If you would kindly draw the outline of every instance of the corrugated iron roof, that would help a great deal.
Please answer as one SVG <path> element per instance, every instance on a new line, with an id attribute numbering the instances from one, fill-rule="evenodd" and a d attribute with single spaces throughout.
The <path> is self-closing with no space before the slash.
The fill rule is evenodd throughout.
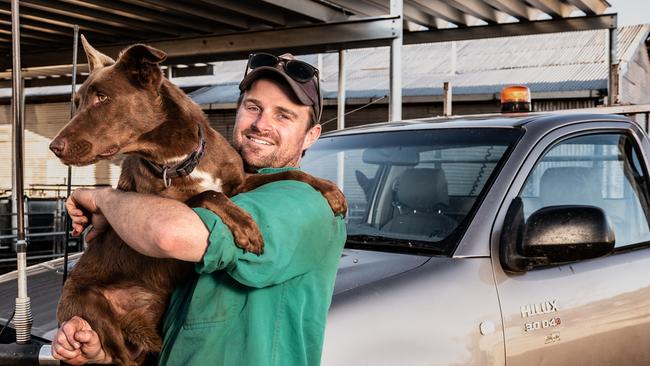
<path id="1" fill-rule="evenodd" d="M 421 96 L 442 95 L 443 81 L 451 82 L 454 94 L 497 94 L 504 85 L 524 84 L 530 87 L 533 93 L 547 92 L 588 91 L 606 89 L 608 72 L 607 49 L 608 31 L 584 31 L 515 37 L 413 45 L 403 46 L 403 96 Z M 389 48 L 346 50 L 346 97 L 351 98 L 371 98 L 387 95 L 389 88 Z M 219 62 L 216 68 L 219 72 L 217 85 L 199 90 L 190 95 L 199 103 L 233 103 L 238 95 L 237 84 L 244 74 L 245 61 Z M 645 40 L 650 32 L 650 24 L 619 27 L 617 48 L 620 63 L 624 64 L 633 59 L 635 53 L 645 46 Z M 338 84 L 338 54 L 323 54 L 322 59 L 321 74 L 325 98 L 336 98 Z M 316 55 L 299 58 L 314 64 L 318 64 Z"/>
<path id="2" fill-rule="evenodd" d="M 409 45 L 403 46 L 403 95 L 408 96 L 431 96 L 442 95 L 442 84 L 447 80 L 452 84 L 454 95 L 481 94 L 496 94 L 505 85 L 522 83 L 528 85 L 534 93 L 603 90 L 607 88 L 607 31 L 584 31 L 478 40 Z M 387 95 L 389 88 L 389 48 L 381 47 L 346 51 L 346 92 L 348 98 L 372 98 Z M 199 104 L 220 103 L 234 103 L 239 93 L 237 86 L 243 76 L 246 60 L 211 62 L 216 74 L 210 75 L 174 78 L 173 82 L 182 87 L 204 87 L 190 94 Z M 619 27 L 617 48 L 622 72 L 626 71 L 625 64 L 632 60 L 650 34 L 650 24 Z M 298 56 L 313 65 L 320 65 L 323 89 L 325 98 L 335 99 L 337 94 L 338 70 L 338 56 L 335 52 L 330 54 Z M 70 85 L 26 88 L 26 97 L 69 94 Z M 0 92 L 0 98 L 8 98 L 11 94 L 10 88 L 2 88 Z"/>

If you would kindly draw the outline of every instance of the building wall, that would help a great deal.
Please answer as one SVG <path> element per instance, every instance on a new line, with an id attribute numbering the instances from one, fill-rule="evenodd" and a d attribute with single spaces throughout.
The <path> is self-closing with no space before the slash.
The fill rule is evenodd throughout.
<path id="1" fill-rule="evenodd" d="M 625 66 L 628 70 L 621 70 L 621 80 L 620 85 L 621 101 L 625 104 L 650 104 L 650 64 L 647 47 L 639 47 L 639 51 L 634 56 Z"/>
<path id="2" fill-rule="evenodd" d="M 26 104 L 25 109 L 24 186 L 29 196 L 64 196 L 67 182 L 67 167 L 60 162 L 49 149 L 49 143 L 59 130 L 68 122 L 70 114 L 70 102 L 54 103 Z M 0 165 L 0 194 L 4 191 L 10 190 L 12 186 L 12 164 L 13 160 L 11 107 L 7 105 L 0 105 L 0 159 L 6 163 Z M 119 161 L 101 162 L 93 166 L 72 168 L 72 185 L 116 184 L 119 174 Z"/>

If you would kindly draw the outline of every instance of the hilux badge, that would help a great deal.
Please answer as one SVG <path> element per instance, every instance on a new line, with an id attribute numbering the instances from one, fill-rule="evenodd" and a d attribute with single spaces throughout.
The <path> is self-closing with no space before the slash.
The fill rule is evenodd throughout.
<path id="1" fill-rule="evenodd" d="M 521 314 L 522 318 L 530 317 L 535 315 L 539 315 L 551 313 L 558 311 L 557 304 L 557 300 L 553 300 L 549 301 L 546 301 L 539 303 L 525 305 L 521 306 Z"/>

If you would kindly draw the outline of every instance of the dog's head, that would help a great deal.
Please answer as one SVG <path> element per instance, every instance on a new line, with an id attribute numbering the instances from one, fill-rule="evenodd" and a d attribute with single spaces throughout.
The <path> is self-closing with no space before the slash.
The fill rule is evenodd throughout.
<path id="1" fill-rule="evenodd" d="M 81 166 L 91 164 L 101 159 L 107 159 L 118 153 L 134 152 L 138 148 L 138 138 L 157 127 L 164 119 L 161 113 L 161 99 L 159 91 L 164 78 L 159 65 L 167 57 L 164 52 L 143 44 L 136 44 L 123 50 L 116 61 L 93 48 L 82 35 L 82 43 L 87 57 L 90 70 L 89 76 L 79 89 L 74 99 L 76 113 L 66 126 L 62 129 L 51 143 L 50 148 L 64 164 Z"/>

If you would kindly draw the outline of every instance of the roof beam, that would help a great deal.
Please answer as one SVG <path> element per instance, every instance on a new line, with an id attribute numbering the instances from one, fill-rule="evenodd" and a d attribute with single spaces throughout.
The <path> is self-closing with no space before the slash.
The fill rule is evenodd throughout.
<path id="1" fill-rule="evenodd" d="M 404 2 L 403 7 L 403 14 L 405 23 L 411 22 L 431 28 L 436 26 L 436 17 L 431 14 L 427 9 L 408 2 Z M 390 0 L 366 0 L 366 2 L 370 3 L 378 9 L 379 9 L 380 13 L 385 15 L 390 13 Z"/>
<path id="2" fill-rule="evenodd" d="M 403 9 L 403 13 L 405 21 L 409 21 L 421 25 L 429 27 L 435 27 L 435 17 L 422 9 L 409 3 L 405 3 Z"/>
<path id="3" fill-rule="evenodd" d="M 607 2 L 602 0 L 568 0 L 568 2 L 572 4 L 588 15 L 599 15 L 604 13 L 609 6 Z"/>
<path id="4" fill-rule="evenodd" d="M 344 9 L 356 15 L 373 17 L 376 16 L 385 16 L 388 12 L 387 7 L 382 7 L 374 3 L 370 3 L 366 1 L 352 0 L 331 0 L 329 2 L 339 6 Z"/>
<path id="5" fill-rule="evenodd" d="M 262 0 L 262 2 L 281 8 L 286 11 L 294 12 L 313 20 L 321 22 L 341 21 L 345 20 L 349 17 L 342 12 L 333 9 L 325 5 L 309 0 L 298 1 L 292 0 Z"/>
<path id="6" fill-rule="evenodd" d="M 26 38 L 48 42 L 60 43 L 67 42 L 72 38 L 68 35 L 67 39 L 60 36 L 55 36 L 48 34 L 42 35 L 44 34 L 39 34 L 40 32 L 29 31 L 25 30 L 21 30 L 20 38 L 22 42 L 22 38 Z M 7 34 L 11 35 L 12 33 L 10 30 L 0 29 L 0 34 Z M 0 24 L 5 23 L 5 24 L 8 22 L 0 21 Z M 8 24 L 11 25 L 11 22 Z"/>
<path id="7" fill-rule="evenodd" d="M 151 34 L 158 34 L 158 37 L 163 36 L 173 36 L 178 35 L 174 32 L 170 32 L 167 28 L 147 24 L 142 22 L 136 22 L 131 19 L 122 17 L 112 16 L 104 12 L 97 11 L 90 9 L 85 9 L 82 11 L 77 7 L 68 4 L 43 0 L 23 0 L 21 3 L 21 9 L 29 8 L 69 17 L 73 19 L 80 19 L 128 30 L 131 37 L 134 30 L 148 32 Z M 49 13 L 48 17 L 53 17 Z"/>
<path id="8" fill-rule="evenodd" d="M 0 34 L 5 34 L 9 36 L 10 37 L 4 38 L 6 37 L 0 37 L 0 41 L 5 42 L 9 42 L 10 44 L 12 40 L 11 31 L 0 30 Z M 26 45 L 37 46 L 40 44 L 39 43 L 35 41 L 31 41 L 28 39 L 22 39 L 21 37 L 21 45 Z M 24 37 L 27 38 L 35 38 L 33 37 Z M 20 37 L 24 36 L 22 33 Z"/>
<path id="9" fill-rule="evenodd" d="M 30 30 L 46 34 L 51 34 L 51 35 L 67 37 L 69 40 L 73 33 L 70 28 L 62 27 L 50 24 L 47 25 L 27 19 L 20 19 L 20 25 L 21 29 Z M 10 12 L 6 12 L 0 9 L 0 24 L 10 25 L 11 21 Z"/>
<path id="10" fill-rule="evenodd" d="M 30 22 L 29 20 L 25 20 L 21 19 L 20 24 L 21 29 L 31 30 L 36 31 L 43 33 L 48 33 L 53 35 L 66 36 L 70 37 L 70 33 L 67 29 L 52 27 L 47 27 L 36 25 L 35 22 Z M 6 17 L 0 9 L 0 24 L 11 25 L 11 21 L 10 17 Z"/>
<path id="11" fill-rule="evenodd" d="M 249 30 L 250 26 L 247 21 L 230 14 L 224 14 L 216 13 L 190 5 L 187 3 L 181 1 L 159 0 L 138 0 L 135 2 L 144 3 L 150 6 L 162 7 L 166 10 L 171 10 L 175 12 L 180 12 L 211 21 L 226 25 L 236 30 Z"/>
<path id="12" fill-rule="evenodd" d="M 287 25 L 287 19 L 283 13 L 255 5 L 253 6 L 240 1 L 231 2 L 216 0 L 200 0 L 201 2 L 237 13 L 241 13 L 248 17 L 255 19 L 256 21 L 274 26 L 283 26 Z"/>
<path id="13" fill-rule="evenodd" d="M 468 40 L 538 34 L 574 31 L 579 31 L 601 29 L 615 29 L 617 26 L 617 18 L 616 14 L 607 14 L 596 16 L 574 17 L 569 18 L 545 20 L 534 21 L 522 23 L 519 22 L 494 25 L 474 26 L 470 27 L 443 29 L 405 33 L 404 36 L 404 44 L 412 44 Z"/>
<path id="14" fill-rule="evenodd" d="M 214 33 L 216 30 L 208 25 L 197 22 L 193 22 L 177 16 L 171 16 L 161 12 L 153 11 L 148 8 L 135 6 L 125 3 L 113 0 L 59 0 L 82 7 L 99 10 L 121 17 L 132 19 L 137 22 L 145 22 L 153 24 L 161 22 L 177 27 L 183 27 L 192 30 L 205 33 Z"/>
<path id="15" fill-rule="evenodd" d="M 443 19 L 447 21 L 455 24 L 459 26 L 467 26 L 469 23 L 467 16 L 457 9 L 451 6 L 445 2 L 438 0 L 412 0 L 414 4 L 416 4 L 427 12 L 435 16 Z"/>
<path id="16" fill-rule="evenodd" d="M 500 17 L 497 11 L 493 8 L 486 4 L 482 1 L 476 0 L 447 0 L 447 3 L 452 6 L 461 11 L 471 15 L 488 23 L 498 23 Z"/>
<path id="17" fill-rule="evenodd" d="M 241 59 L 246 57 L 251 50 L 290 51 L 297 54 L 301 52 L 324 52 L 346 48 L 370 47 L 381 45 L 388 45 L 394 34 L 395 23 L 402 20 L 398 17 L 378 17 L 352 20 L 344 22 L 302 26 L 288 28 L 220 35 L 201 36 L 150 42 L 147 44 L 165 51 L 168 55 L 168 64 L 180 62 L 216 61 L 226 59 Z M 26 67 L 48 66 L 69 64 L 70 48 L 54 51 L 24 53 L 21 57 L 22 64 Z M 111 56 L 117 55 L 126 45 L 105 47 L 95 47 L 100 51 Z M 0 64 L 0 68 L 11 68 L 11 60 L 4 58 Z"/>
<path id="18" fill-rule="evenodd" d="M 501 11 L 514 17 L 520 20 L 524 20 L 528 21 L 533 20 L 539 15 L 539 11 L 528 6 L 523 2 L 519 0 L 482 0 L 486 3 L 493 6 Z"/>
<path id="19" fill-rule="evenodd" d="M 102 26 L 92 22 L 61 15 L 54 19 L 45 11 L 21 7 L 21 11 L 20 18 L 32 20 L 44 24 L 53 24 L 62 27 L 73 29 L 74 24 L 79 25 L 81 31 L 88 31 L 101 34 L 112 37 L 134 37 L 133 32 L 110 26 Z M 9 4 L 0 3 L 0 13 L 11 15 Z M 143 37 L 135 37 L 141 39 Z"/>
<path id="20" fill-rule="evenodd" d="M 526 0 L 529 4 L 539 9 L 545 13 L 555 18 L 562 17 L 567 17 L 571 14 L 572 10 L 572 6 L 568 5 L 564 3 L 559 0 Z"/>

